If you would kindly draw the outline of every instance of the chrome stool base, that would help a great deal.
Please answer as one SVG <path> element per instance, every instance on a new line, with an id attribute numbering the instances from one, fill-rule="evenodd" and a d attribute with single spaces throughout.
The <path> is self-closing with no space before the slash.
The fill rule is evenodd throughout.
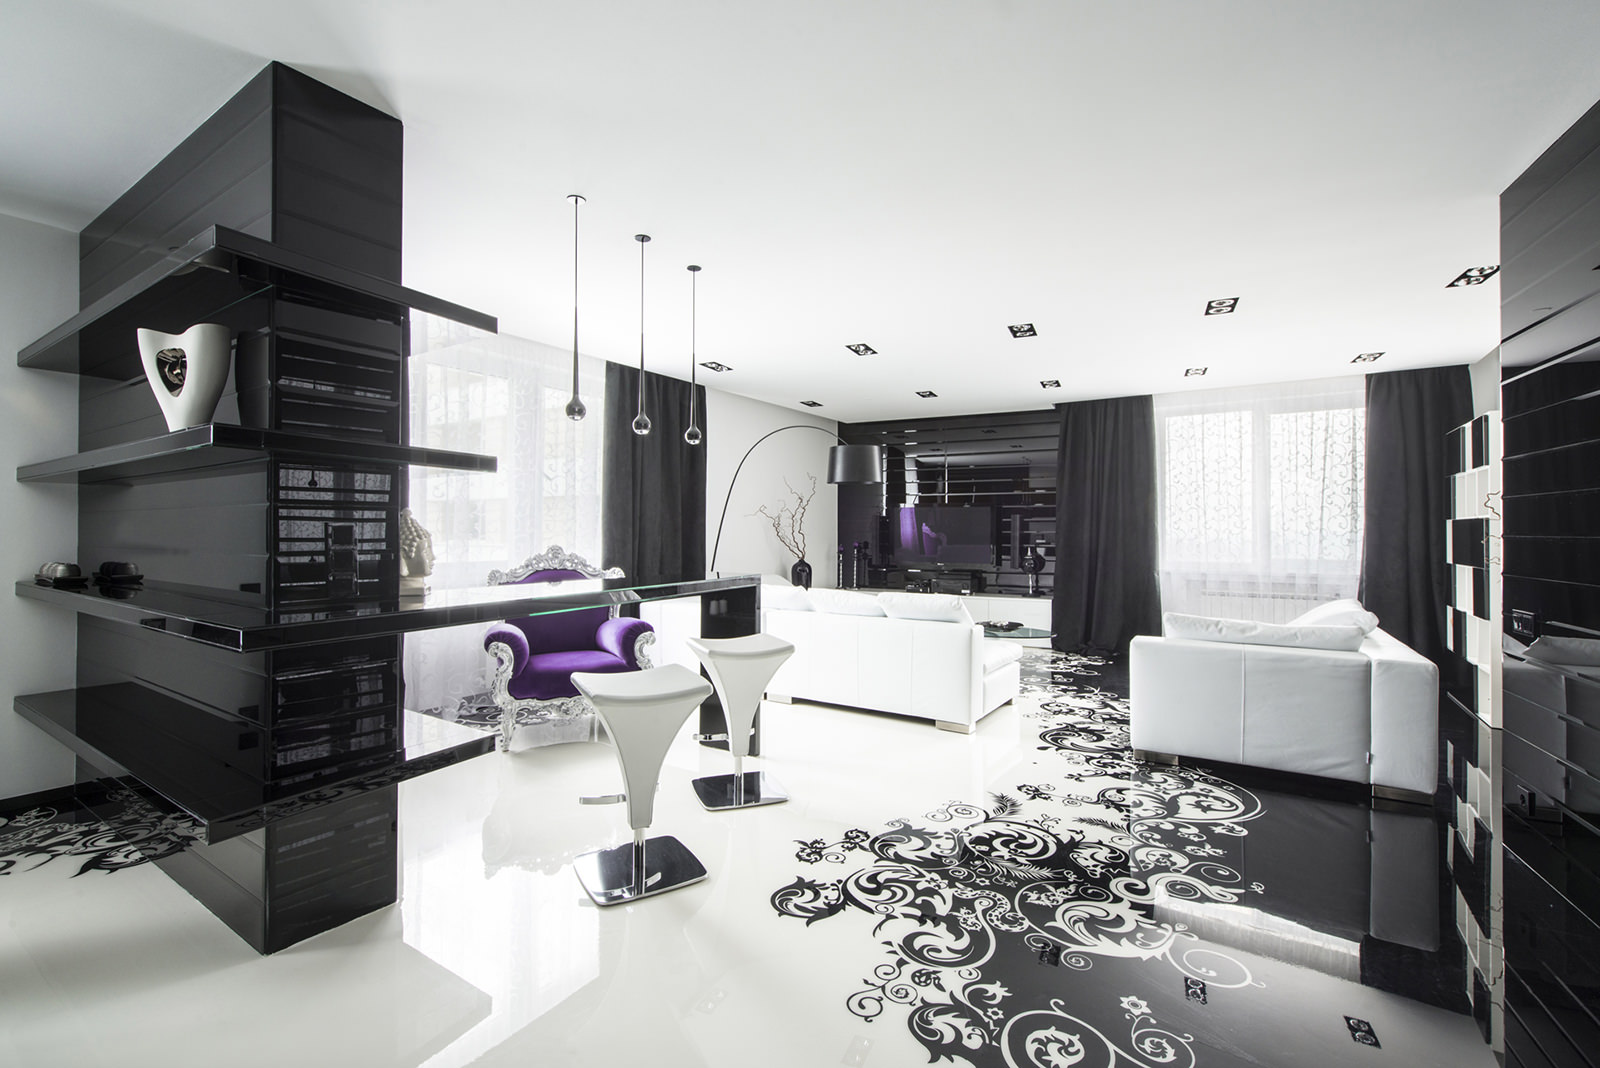
<path id="1" fill-rule="evenodd" d="M 664 835 L 579 855 L 573 862 L 575 873 L 591 899 L 599 906 L 612 906 L 659 894 L 704 880 L 708 871 L 694 854 L 675 837 Z"/>
<path id="2" fill-rule="evenodd" d="M 704 808 L 713 811 L 760 806 L 787 802 L 790 798 L 780 782 L 760 771 L 739 774 L 727 773 L 696 778 L 692 782 L 696 795 Z"/>

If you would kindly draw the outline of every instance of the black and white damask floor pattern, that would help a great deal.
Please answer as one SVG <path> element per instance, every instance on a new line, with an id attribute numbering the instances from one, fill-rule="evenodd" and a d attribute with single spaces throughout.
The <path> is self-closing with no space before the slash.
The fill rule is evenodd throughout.
<path id="1" fill-rule="evenodd" d="M 74 876 L 95 872 L 106 873 L 144 864 L 187 848 L 200 838 L 198 823 L 187 817 L 159 811 L 132 789 L 111 779 L 80 790 L 80 797 L 93 805 L 94 816 L 74 801 L 17 805 L 0 813 L 0 877 L 28 871 L 54 861 L 79 863 Z"/>
<path id="2" fill-rule="evenodd" d="M 1230 863 L 1264 809 L 1256 794 L 1201 771 L 1134 762 L 1129 751 L 1126 683 L 1114 676 L 1121 665 L 1089 657 L 1030 651 L 1024 662 L 1024 721 L 1039 727 L 1037 776 L 980 800 L 953 800 L 918 818 L 896 819 L 880 830 L 850 829 L 835 840 L 800 841 L 795 856 L 802 872 L 770 896 L 776 912 L 807 924 L 866 924 L 883 947 L 881 960 L 843 1002 L 863 1021 L 902 1019 L 933 1060 L 1012 1068 L 1112 1065 L 1293 1064 L 1312 1061 L 1273 1059 L 1269 1025 L 1250 1037 L 1207 1017 L 1209 1004 L 1258 996 L 1269 986 L 1259 957 L 1204 941 L 1183 923 L 1159 920 L 1163 902 L 1253 907 L 1267 891 Z M 1354 1018 L 1347 1041 L 1379 1045 L 1372 1024 Z M 1344 1031 L 1340 1005 L 1327 1005 L 1328 1026 Z M 1284 1001 L 1279 997 L 1258 997 L 1263 1010 Z"/>

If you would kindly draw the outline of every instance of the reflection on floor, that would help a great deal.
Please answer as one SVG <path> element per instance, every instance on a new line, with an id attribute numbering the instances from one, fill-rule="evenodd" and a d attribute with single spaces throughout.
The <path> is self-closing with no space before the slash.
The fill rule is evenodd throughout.
<path id="1" fill-rule="evenodd" d="M 1494 1062 L 1464 1007 L 1459 946 L 1441 896 L 1439 823 L 1422 807 L 1384 809 L 1131 761 L 1127 750 L 1125 684 L 1113 663 L 1030 652 L 1022 699 L 987 718 L 971 738 L 938 731 L 923 722 L 807 704 L 766 706 L 763 760 L 789 787 L 791 803 L 738 812 L 702 812 L 687 780 L 725 769 L 725 757 L 680 738 L 664 771 L 654 829 L 680 837 L 712 871 L 706 883 L 614 910 L 593 908 L 570 872 L 571 856 L 627 838 L 619 808 L 578 807 L 575 796 L 616 790 L 619 774 L 606 746 L 580 743 L 493 754 L 403 785 L 401 905 L 261 959 L 152 866 L 127 866 L 133 852 L 108 847 L 103 828 L 14 812 L 0 827 L 0 1064 L 35 1065 L 569 1065 L 914 1065 L 940 1059 L 977 1065 L 1301 1065 L 1391 1063 L 1469 1068 Z"/>

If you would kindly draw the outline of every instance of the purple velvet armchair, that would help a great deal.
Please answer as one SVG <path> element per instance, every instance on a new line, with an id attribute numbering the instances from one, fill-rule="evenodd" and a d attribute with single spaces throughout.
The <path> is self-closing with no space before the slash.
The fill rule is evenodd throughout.
<path id="1" fill-rule="evenodd" d="M 484 647 L 497 663 L 491 691 L 500 712 L 500 750 L 508 750 L 520 716 L 538 720 L 594 713 L 571 681 L 572 672 L 620 672 L 652 667 L 647 648 L 656 641 L 652 626 L 640 619 L 616 617 L 616 608 L 597 608 L 514 619 L 492 626 L 485 636 Z M 620 568 L 596 569 L 579 556 L 553 546 L 508 572 L 490 572 L 489 584 L 550 582 L 601 577 L 623 577 Z"/>

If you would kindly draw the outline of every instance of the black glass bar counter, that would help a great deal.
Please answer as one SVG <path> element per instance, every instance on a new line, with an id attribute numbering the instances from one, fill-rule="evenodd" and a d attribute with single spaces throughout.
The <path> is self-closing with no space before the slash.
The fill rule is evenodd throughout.
<path id="1" fill-rule="evenodd" d="M 136 587 L 96 586 L 57 588 L 26 580 L 16 582 L 16 594 L 104 619 L 125 623 L 240 653 L 256 652 L 500 620 L 507 618 L 742 591 L 749 596 L 760 581 L 756 576 L 744 576 L 634 586 L 624 578 L 491 586 L 435 591 L 421 597 L 270 608 L 254 604 L 243 595 L 153 581 Z"/>

